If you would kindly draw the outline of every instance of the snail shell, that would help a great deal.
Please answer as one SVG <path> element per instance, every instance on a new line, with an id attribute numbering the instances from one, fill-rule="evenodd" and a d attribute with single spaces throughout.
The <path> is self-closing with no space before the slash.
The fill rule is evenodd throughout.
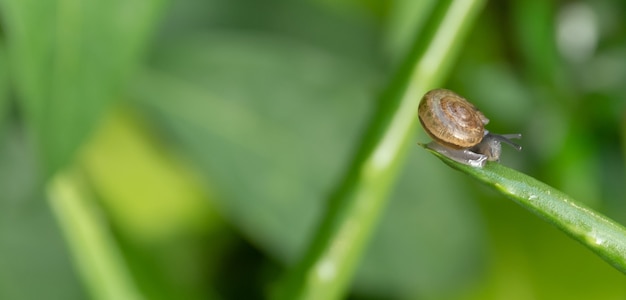
<path id="1" fill-rule="evenodd" d="M 479 144 L 485 135 L 485 126 L 489 121 L 475 106 L 459 95 L 449 90 L 443 89 L 436 89 L 426 93 L 419 104 L 418 113 L 419 119 L 423 127 L 430 137 L 438 143 L 454 149 L 470 148 Z"/>
<path id="2" fill-rule="evenodd" d="M 487 161 L 499 161 L 501 150 L 501 143 L 506 143 L 519 151 L 522 147 L 510 140 L 521 138 L 521 134 L 497 134 L 491 133 L 483 128 L 489 121 L 477 108 L 462 97 L 451 91 L 443 89 L 435 89 L 425 94 L 419 105 L 418 111 L 419 119 L 424 129 L 433 140 L 427 147 L 438 152 L 455 161 L 475 167 L 483 167 Z"/>

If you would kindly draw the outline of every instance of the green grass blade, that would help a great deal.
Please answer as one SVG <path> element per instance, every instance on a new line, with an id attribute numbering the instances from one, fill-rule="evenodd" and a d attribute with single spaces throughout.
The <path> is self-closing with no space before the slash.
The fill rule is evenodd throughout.
<path id="1" fill-rule="evenodd" d="M 475 168 L 454 161 L 433 150 L 426 148 L 448 165 L 481 181 L 494 188 L 520 205 L 538 215 L 593 251 L 599 256 L 620 271 L 626 274 L 626 228 L 576 201 L 564 193 L 545 184 L 531 177 L 504 166 L 498 163 L 488 162 L 484 168 Z"/>
<path id="2" fill-rule="evenodd" d="M 49 185 L 48 194 L 52 206 L 57 216 L 79 269 L 94 299 L 109 300 L 119 299 L 136 300 L 144 299 L 136 285 L 105 219 L 98 208 L 93 205 L 90 193 L 76 172 L 71 170 L 62 172 L 55 176 Z"/>
<path id="3" fill-rule="evenodd" d="M 335 299 L 340 297 L 350 284 L 350 279 L 386 203 L 387 195 L 397 173 L 417 123 L 416 113 L 421 96 L 428 90 L 439 85 L 446 76 L 449 68 L 460 47 L 465 34 L 484 2 L 480 0 L 453 0 L 438 2 L 437 10 L 429 21 L 425 31 L 414 42 L 412 48 L 386 93 L 384 93 L 373 120 L 366 132 L 364 141 L 336 192 L 330 199 L 329 206 L 311 245 L 304 257 L 286 278 L 283 286 L 279 286 L 278 296 L 287 299 Z"/>

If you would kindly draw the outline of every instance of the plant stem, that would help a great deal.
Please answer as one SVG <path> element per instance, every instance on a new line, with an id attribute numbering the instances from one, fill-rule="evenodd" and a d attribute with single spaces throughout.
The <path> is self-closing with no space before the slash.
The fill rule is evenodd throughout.
<path id="1" fill-rule="evenodd" d="M 438 2 L 436 11 L 428 22 L 424 32 L 415 39 L 406 59 L 382 96 L 377 110 L 356 156 L 336 191 L 330 198 L 326 213 L 310 247 L 296 267 L 288 273 L 278 292 L 279 299 L 335 299 L 341 297 L 350 283 L 352 275 L 386 203 L 388 193 L 411 141 L 417 122 L 416 113 L 421 96 L 428 90 L 440 84 L 445 77 L 467 31 L 484 2 L 483 0 L 450 0 Z"/>
<path id="2" fill-rule="evenodd" d="M 56 174 L 48 187 L 48 195 L 52 207 L 64 233 L 74 257 L 94 299 L 111 300 L 119 299 L 132 300 L 144 299 L 136 286 L 120 252 L 114 240 L 109 231 L 108 226 L 96 207 L 89 202 L 90 198 L 86 187 L 74 170 L 67 170 Z"/>

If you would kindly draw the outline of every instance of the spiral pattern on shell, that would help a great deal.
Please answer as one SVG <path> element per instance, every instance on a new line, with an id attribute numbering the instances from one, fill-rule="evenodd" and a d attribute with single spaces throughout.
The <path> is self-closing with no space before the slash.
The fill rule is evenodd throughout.
<path id="1" fill-rule="evenodd" d="M 436 89 L 426 93 L 419 104 L 418 113 L 419 119 L 424 129 L 432 139 L 441 144 L 454 148 L 469 148 L 478 144 L 482 139 L 484 135 L 484 125 L 488 123 L 488 119 L 473 105 L 464 98 L 449 90 L 441 89 Z"/>

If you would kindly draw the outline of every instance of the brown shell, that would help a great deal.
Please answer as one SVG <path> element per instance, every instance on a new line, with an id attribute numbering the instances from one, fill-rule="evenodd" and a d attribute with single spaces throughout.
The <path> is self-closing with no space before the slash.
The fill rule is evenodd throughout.
<path id="1" fill-rule="evenodd" d="M 430 137 L 437 142 L 446 146 L 459 149 L 462 148 L 469 148 L 478 144 L 482 139 L 484 135 L 484 127 L 489 121 L 475 106 L 462 97 L 449 90 L 443 89 L 436 89 L 430 91 L 424 95 L 419 105 L 418 112 L 419 119 L 423 127 Z"/>

